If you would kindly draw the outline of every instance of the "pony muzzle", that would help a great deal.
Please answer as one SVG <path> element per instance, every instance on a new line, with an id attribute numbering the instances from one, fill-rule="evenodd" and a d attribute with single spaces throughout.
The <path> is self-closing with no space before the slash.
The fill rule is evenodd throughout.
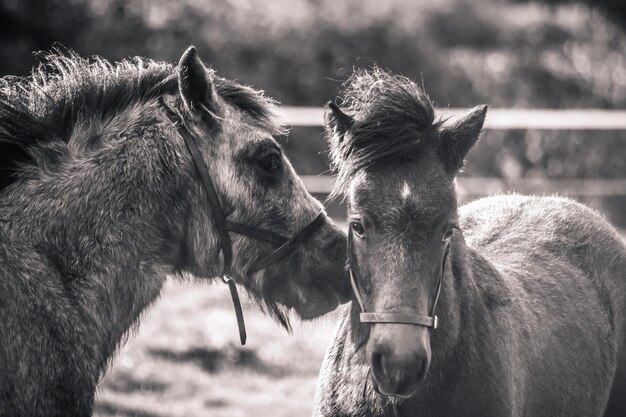
<path id="1" fill-rule="evenodd" d="M 420 384 L 426 378 L 431 361 L 431 355 L 429 335 L 429 331 L 427 327 L 404 324 L 374 324 L 367 348 L 372 380 L 377 391 L 383 395 L 408 398 L 414 395 L 418 389 Z"/>

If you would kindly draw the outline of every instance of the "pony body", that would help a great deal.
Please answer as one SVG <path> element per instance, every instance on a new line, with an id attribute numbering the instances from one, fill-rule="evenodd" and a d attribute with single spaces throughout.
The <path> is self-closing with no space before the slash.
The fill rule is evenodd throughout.
<path id="1" fill-rule="evenodd" d="M 440 328 L 431 335 L 433 358 L 429 374 L 412 398 L 401 400 L 375 393 L 370 381 L 368 365 L 363 349 L 357 349 L 367 331 L 358 319 L 359 308 L 354 304 L 343 308 L 334 341 L 328 351 L 320 375 L 314 415 L 325 416 L 387 415 L 394 416 L 603 416 L 612 388 L 617 394 L 625 381 L 615 379 L 618 362 L 624 363 L 624 284 L 613 278 L 622 276 L 626 266 L 626 250 L 617 233 L 596 213 L 570 199 L 508 195 L 481 199 L 459 208 L 459 220 L 465 242 L 457 242 L 451 252 L 451 272 L 444 281 L 439 310 Z M 613 406 L 618 410 L 625 410 L 616 395 Z"/>
<path id="2" fill-rule="evenodd" d="M 325 416 L 622 416 L 626 411 L 623 395 L 626 377 L 626 247 L 614 229 L 596 212 L 566 198 L 507 195 L 485 198 L 457 209 L 455 178 L 468 151 L 478 139 L 488 107 L 480 106 L 453 120 L 436 122 L 429 99 L 410 79 L 377 70 L 356 72 L 348 82 L 345 95 L 346 113 L 331 103 L 325 116 L 334 167 L 340 172 L 336 193 L 347 200 L 351 243 L 348 255 L 366 312 L 428 315 L 439 278 L 444 277 L 437 312 L 440 327 L 434 328 L 396 322 L 361 323 L 357 303 L 343 310 L 334 340 L 329 347 L 320 375 L 314 415 Z"/>
<path id="3" fill-rule="evenodd" d="M 184 53 L 178 66 L 140 59 L 111 64 L 100 58 L 88 60 L 73 56 L 51 55 L 49 66 L 36 71 L 30 79 L 3 78 L 0 99 L 0 159 L 2 163 L 0 205 L 0 416 L 87 416 L 91 414 L 95 389 L 115 350 L 138 320 L 143 310 L 157 298 L 167 274 L 217 278 L 223 272 L 223 261 L 211 210 L 190 155 L 163 106 L 177 112 L 197 142 L 228 219 L 290 235 L 304 227 L 322 208 L 306 191 L 273 137 L 284 132 L 272 115 L 273 102 L 254 90 L 217 77 L 201 63 L 193 47 Z M 244 272 L 252 261 L 276 248 L 270 243 L 233 235 L 233 279 L 250 293 L 266 311 L 288 328 L 287 311 L 292 307 L 302 318 L 312 318 L 331 310 L 348 295 L 340 249 L 346 243 L 343 236 L 328 218 L 316 233 L 285 258 L 250 276 Z"/>

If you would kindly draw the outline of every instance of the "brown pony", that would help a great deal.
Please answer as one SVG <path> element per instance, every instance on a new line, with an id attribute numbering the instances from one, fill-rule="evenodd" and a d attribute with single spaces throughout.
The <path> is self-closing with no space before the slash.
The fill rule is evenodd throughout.
<path id="1" fill-rule="evenodd" d="M 435 122 L 432 104 L 424 93 L 410 80 L 378 70 L 354 73 L 345 90 L 346 113 L 331 103 L 326 118 L 333 162 L 340 174 L 335 193 L 347 199 L 350 226 L 348 262 L 355 281 L 355 289 L 366 315 L 356 302 L 342 312 L 335 337 L 327 353 L 318 385 L 315 415 L 320 416 L 584 416 L 626 416 L 626 247 L 616 232 L 598 213 L 566 198 L 505 195 L 482 199 L 457 209 L 455 179 L 467 153 L 478 139 L 488 107 L 478 106 L 454 121 Z"/>
<path id="2" fill-rule="evenodd" d="M 29 78 L 6 77 L 0 81 L 0 416 L 90 416 L 96 387 L 117 347 L 148 305 L 156 299 L 168 274 L 190 273 L 198 277 L 221 277 L 228 265 L 231 278 L 259 300 L 261 306 L 288 328 L 287 310 L 293 308 L 303 319 L 313 318 L 334 309 L 340 301 L 349 299 L 349 285 L 343 269 L 345 237 L 320 211 L 323 206 L 308 193 L 273 137 L 284 133 L 273 115 L 273 102 L 253 90 L 217 76 L 199 60 L 194 48 L 187 49 L 177 66 L 139 58 L 112 64 L 100 58 L 84 59 L 71 54 L 55 54 Z M 252 270 L 253 264 L 276 251 L 284 236 L 293 236 L 312 223 L 317 228 L 305 238 L 291 241 L 283 256 Z M 256 233 L 228 233 L 229 245 L 217 229 L 225 221 L 243 224 Z M 216 194 L 211 198 L 202 174 L 207 170 Z M 232 251 L 232 263 L 227 261 L 227 245 Z M 188 140 L 195 144 L 196 155 L 192 154 Z M 218 205 L 224 217 L 217 216 Z"/>

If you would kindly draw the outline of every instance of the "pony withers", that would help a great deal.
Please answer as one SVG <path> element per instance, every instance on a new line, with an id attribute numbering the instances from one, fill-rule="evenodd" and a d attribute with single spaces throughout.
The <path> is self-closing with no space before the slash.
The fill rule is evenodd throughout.
<path id="1" fill-rule="evenodd" d="M 478 138 L 488 107 L 479 105 L 456 119 L 436 122 L 432 105 L 426 94 L 410 80 L 377 69 L 356 72 L 347 83 L 344 98 L 345 112 L 331 102 L 325 117 L 331 151 L 331 159 L 339 174 L 334 193 L 347 201 L 349 219 L 348 264 L 353 276 L 356 303 L 342 311 L 336 334 L 327 353 L 320 376 L 314 414 L 318 416 L 626 416 L 626 344 L 626 247 L 616 232 L 598 213 L 566 198 L 504 195 L 481 199 L 457 209 L 455 179 L 465 157 Z"/>
<path id="2" fill-rule="evenodd" d="M 274 117 L 274 102 L 253 90 L 217 76 L 200 62 L 194 48 L 187 49 L 177 66 L 139 58 L 112 64 L 100 58 L 84 59 L 72 54 L 55 54 L 29 78 L 3 78 L 0 87 L 0 344 L 0 416 L 91 416 L 95 388 L 115 350 L 146 307 L 157 298 L 167 274 L 189 273 L 199 277 L 223 277 L 242 285 L 268 313 L 289 329 L 288 310 L 293 308 L 304 320 L 326 313 L 348 298 L 349 284 L 344 270 L 346 237 L 324 216 L 321 204 L 309 195 L 273 137 L 284 132 Z"/>

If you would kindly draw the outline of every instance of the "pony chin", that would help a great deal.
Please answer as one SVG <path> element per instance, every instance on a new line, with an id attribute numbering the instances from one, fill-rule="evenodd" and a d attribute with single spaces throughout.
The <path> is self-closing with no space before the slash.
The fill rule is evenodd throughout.
<path id="1" fill-rule="evenodd" d="M 298 287 L 294 284 L 295 287 L 291 293 L 287 292 L 282 292 L 283 297 L 277 297 L 277 301 L 284 306 L 294 310 L 300 319 L 305 320 L 311 320 L 328 313 L 336 309 L 340 303 L 339 295 L 329 289 L 327 290 L 323 287 L 318 287 L 306 290 Z"/>
<path id="2" fill-rule="evenodd" d="M 294 311 L 299 319 L 307 321 L 317 318 L 336 309 L 340 303 L 338 296 L 331 293 L 316 292 L 314 293 L 305 293 L 296 290 L 295 294 L 284 293 L 276 294 L 270 294 L 260 291 L 248 289 L 249 294 L 256 300 L 261 309 L 272 317 L 282 326 L 288 331 L 291 331 L 290 316 L 290 312 Z"/>
<path id="3" fill-rule="evenodd" d="M 303 301 L 295 306 L 293 308 L 301 319 L 306 320 L 311 320 L 321 316 L 334 310 L 339 306 L 339 298 L 330 294 L 325 294 L 317 293 L 307 296 L 305 296 Z"/>

